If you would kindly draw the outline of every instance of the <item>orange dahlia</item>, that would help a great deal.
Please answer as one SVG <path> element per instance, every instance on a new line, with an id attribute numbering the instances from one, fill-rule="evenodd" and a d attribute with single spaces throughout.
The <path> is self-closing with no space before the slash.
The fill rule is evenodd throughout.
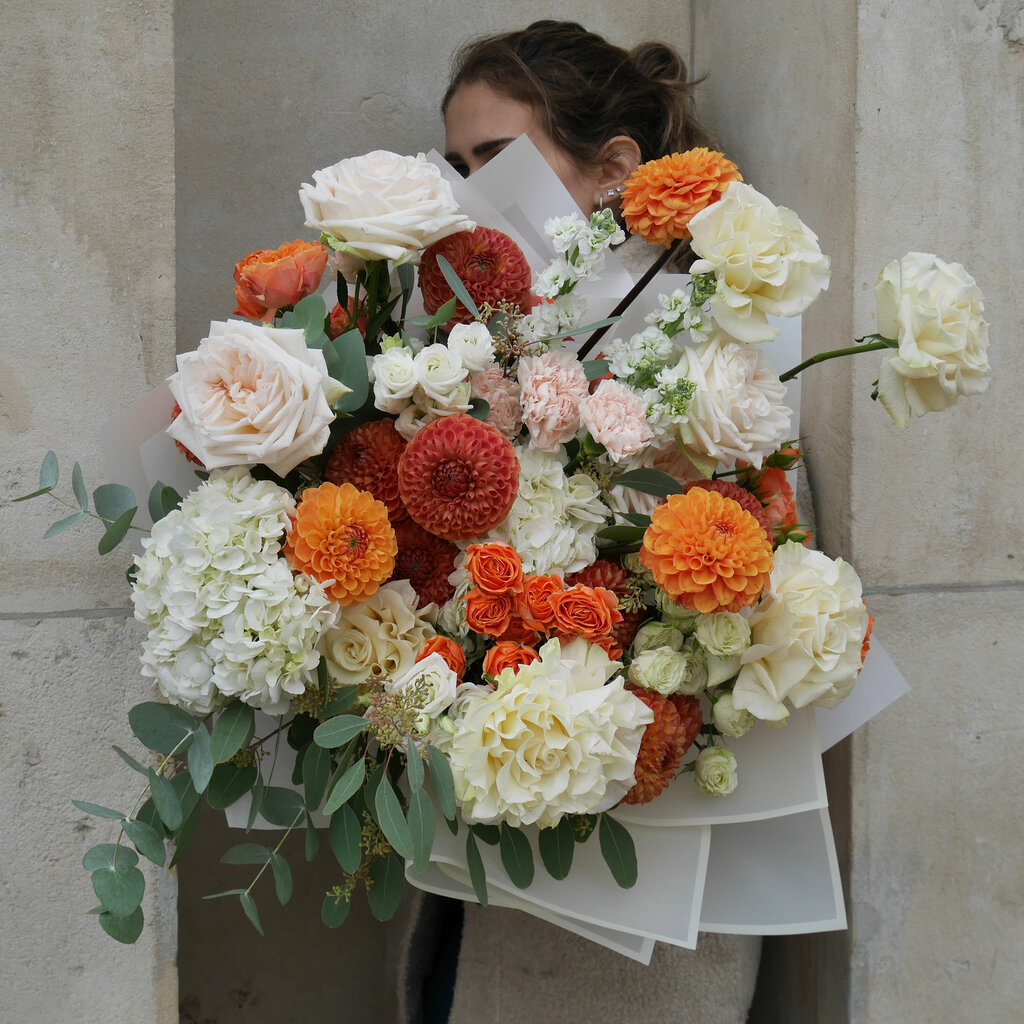
<path id="1" fill-rule="evenodd" d="M 652 572 L 658 585 L 685 608 L 702 612 L 736 611 L 757 601 L 768 582 L 773 563 L 771 543 L 757 520 L 736 502 L 714 491 L 695 488 L 686 493 L 672 495 L 653 512 L 651 524 L 644 534 L 640 562 Z"/>
<path id="2" fill-rule="evenodd" d="M 455 590 L 448 578 L 454 569 L 454 561 L 459 549 L 454 544 L 431 534 L 409 518 L 394 525 L 398 548 L 393 579 L 408 579 L 419 598 L 421 606 L 432 603 L 442 605 L 454 596 Z"/>
<path id="3" fill-rule="evenodd" d="M 359 489 L 367 491 L 387 506 L 389 517 L 393 523 L 407 518 L 408 514 L 399 496 L 398 477 L 398 462 L 406 443 L 395 427 L 392 419 L 381 419 L 361 424 L 342 436 L 332 451 L 325 469 L 325 479 L 336 484 L 349 482 Z"/>
<path id="4" fill-rule="evenodd" d="M 768 537 L 772 539 L 772 529 L 764 508 L 759 500 L 750 492 L 735 482 L 724 480 L 699 479 L 685 484 L 683 490 L 684 494 L 695 488 L 700 488 L 710 491 L 715 491 L 735 501 L 753 516 L 765 530 Z"/>
<path id="5" fill-rule="evenodd" d="M 861 660 L 862 666 L 870 647 L 870 639 L 875 621 L 874 616 L 869 613 L 867 626 L 861 649 Z"/>
<path id="6" fill-rule="evenodd" d="M 691 218 L 712 203 L 718 201 L 731 181 L 741 181 L 742 177 L 736 165 L 722 154 L 705 148 L 674 154 L 640 165 L 626 183 L 622 197 L 622 210 L 627 227 L 633 233 L 639 234 L 649 243 L 670 246 L 675 240 L 689 238 L 688 224 Z"/>
<path id="7" fill-rule="evenodd" d="M 675 776 L 682 759 L 701 729 L 702 717 L 698 698 L 679 695 L 664 697 L 655 692 L 627 685 L 628 690 L 650 707 L 655 716 L 654 721 L 646 727 L 641 743 L 634 771 L 635 784 L 623 799 L 623 803 L 638 804 L 649 802 L 662 792 Z"/>
<path id="8" fill-rule="evenodd" d="M 486 303 L 496 306 L 505 300 L 525 310 L 529 308 L 531 279 L 530 267 L 521 249 L 510 237 L 499 231 L 484 226 L 471 231 L 456 232 L 438 241 L 424 251 L 419 273 L 419 280 L 426 312 L 432 314 L 454 295 L 437 262 L 438 254 L 446 258 L 478 307 Z M 459 301 L 454 315 L 444 327 L 448 331 L 457 323 L 471 323 L 475 317 Z"/>
<path id="9" fill-rule="evenodd" d="M 285 547 L 286 555 L 295 569 L 325 583 L 325 590 L 332 600 L 343 606 L 355 604 L 370 598 L 393 571 L 397 549 L 395 534 L 388 519 L 387 508 L 370 494 L 346 483 L 339 486 L 329 482 L 303 492 Z"/>
<path id="10" fill-rule="evenodd" d="M 429 532 L 449 540 L 466 539 L 483 535 L 505 519 L 518 493 L 519 465 L 512 444 L 496 429 L 468 415 L 458 414 L 435 420 L 421 429 L 407 445 L 398 463 L 399 491 L 408 513 Z"/>

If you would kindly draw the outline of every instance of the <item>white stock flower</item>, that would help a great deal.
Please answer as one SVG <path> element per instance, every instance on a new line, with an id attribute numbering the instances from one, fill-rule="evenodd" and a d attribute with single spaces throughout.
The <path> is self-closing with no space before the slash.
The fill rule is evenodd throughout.
<path id="1" fill-rule="evenodd" d="M 706 796 L 724 796 L 734 792 L 738 781 L 735 755 L 729 750 L 719 747 L 708 747 L 701 751 L 695 762 L 694 777 L 698 787 Z"/>
<path id="2" fill-rule="evenodd" d="M 878 398 L 897 424 L 907 427 L 911 415 L 943 410 L 954 404 L 959 396 L 981 393 L 989 387 L 988 324 L 983 318 L 983 297 L 973 278 L 958 264 L 950 264 L 930 254 L 912 252 L 884 267 L 875 286 L 879 335 L 900 342 L 897 353 L 885 352 L 879 372 Z"/>
<path id="3" fill-rule="evenodd" d="M 304 460 L 321 453 L 328 442 L 330 425 L 336 417 L 329 406 L 352 389 L 330 377 L 322 351 L 307 348 L 303 330 L 274 328 L 238 320 L 211 323 L 209 336 L 203 339 L 195 351 L 177 356 L 177 372 L 166 382 L 181 411 L 168 428 L 168 433 L 198 457 L 207 469 L 241 465 L 264 464 L 282 478 Z"/>
<path id="4" fill-rule="evenodd" d="M 733 707 L 747 710 L 761 720 L 780 720 L 789 716 L 784 701 L 797 708 L 812 704 L 834 707 L 851 692 L 861 665 L 861 648 L 868 623 L 868 613 L 862 599 L 862 585 L 854 569 L 842 559 L 835 560 L 795 542 L 787 542 L 775 551 L 769 591 L 749 617 L 753 644 L 741 655 L 742 666 L 733 691 Z"/>
<path id="5" fill-rule="evenodd" d="M 459 213 L 450 185 L 442 176 L 438 168 L 422 156 L 402 156 L 386 151 L 375 151 L 359 157 L 347 159 L 313 174 L 314 184 L 302 184 L 299 194 L 308 226 L 329 234 L 340 240 L 344 251 L 367 260 L 390 260 L 396 263 L 419 262 L 421 251 L 450 234 L 474 229 L 475 224 Z"/>
<path id="6" fill-rule="evenodd" d="M 536 824 L 543 828 L 556 824 L 564 814 L 598 812 L 614 806 L 633 786 L 635 761 L 645 727 L 654 717 L 648 706 L 624 689 L 619 663 L 611 661 L 602 649 L 578 638 L 562 646 L 556 638 L 542 645 L 538 661 L 499 673 L 497 690 L 476 696 L 461 708 L 448 752 L 457 794 L 467 821 L 491 823 L 503 820 L 514 826 Z"/>
<path id="7" fill-rule="evenodd" d="M 789 208 L 778 207 L 748 184 L 731 181 L 721 199 L 694 216 L 689 223 L 693 250 L 700 258 L 691 266 L 691 274 L 714 273 L 718 287 L 710 300 L 710 310 L 719 327 L 741 342 L 771 341 L 779 331 L 767 321 L 767 315 L 797 316 L 827 287 L 830 273 L 829 259 L 821 253 L 816 236 Z"/>
<path id="8" fill-rule="evenodd" d="M 467 324 L 456 324 L 449 334 L 447 346 L 459 359 L 463 367 L 470 373 L 481 371 L 492 362 L 494 351 L 493 339 L 486 326 L 478 321 Z"/>

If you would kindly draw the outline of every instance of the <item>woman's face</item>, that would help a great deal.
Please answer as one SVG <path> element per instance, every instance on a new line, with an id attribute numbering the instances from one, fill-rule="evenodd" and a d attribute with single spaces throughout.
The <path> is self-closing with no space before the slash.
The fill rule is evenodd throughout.
<path id="1" fill-rule="evenodd" d="M 597 207 L 597 171 L 582 172 L 563 150 L 558 147 L 539 123 L 531 105 L 499 93 L 482 81 L 460 85 L 450 98 L 445 114 L 446 136 L 446 158 L 464 177 L 472 174 L 519 136 L 525 133 L 549 163 L 585 215 L 590 215 Z"/>

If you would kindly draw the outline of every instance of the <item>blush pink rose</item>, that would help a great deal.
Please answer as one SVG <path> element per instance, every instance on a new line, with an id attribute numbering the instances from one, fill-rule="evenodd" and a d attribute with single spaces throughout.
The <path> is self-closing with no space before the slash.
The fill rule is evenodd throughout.
<path id="1" fill-rule="evenodd" d="M 588 383 L 581 362 L 570 352 L 562 350 L 521 358 L 518 367 L 524 421 L 531 435 L 531 447 L 543 451 L 555 451 L 559 445 L 568 441 L 576 434 L 580 424 L 580 406 L 588 392 Z"/>
<path id="2" fill-rule="evenodd" d="M 648 425 L 642 400 L 632 389 L 618 381 L 607 379 L 601 382 L 593 394 L 581 403 L 581 420 L 595 440 L 604 445 L 611 459 L 615 462 L 641 451 L 652 439 L 653 433 Z"/>
<path id="3" fill-rule="evenodd" d="M 493 426 L 511 440 L 520 432 L 523 420 L 519 386 L 516 381 L 506 378 L 497 362 L 492 362 L 470 376 L 471 394 L 473 398 L 481 398 L 488 402 L 490 409 L 485 422 Z"/>

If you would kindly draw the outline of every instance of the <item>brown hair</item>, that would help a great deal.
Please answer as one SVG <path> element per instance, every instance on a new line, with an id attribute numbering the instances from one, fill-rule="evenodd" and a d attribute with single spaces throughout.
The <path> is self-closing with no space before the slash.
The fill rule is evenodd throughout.
<path id="1" fill-rule="evenodd" d="M 454 92 L 462 84 L 483 82 L 498 92 L 532 106 L 549 137 L 581 167 L 598 163 L 601 146 L 616 135 L 627 135 L 638 144 L 643 162 L 698 146 L 713 146 L 712 138 L 693 112 L 692 91 L 697 82 L 688 82 L 686 65 L 678 53 L 664 43 L 643 42 L 628 52 L 575 23 L 541 20 L 520 31 L 487 36 L 464 45 L 455 55 L 449 85 L 440 107 L 443 114 Z"/>

